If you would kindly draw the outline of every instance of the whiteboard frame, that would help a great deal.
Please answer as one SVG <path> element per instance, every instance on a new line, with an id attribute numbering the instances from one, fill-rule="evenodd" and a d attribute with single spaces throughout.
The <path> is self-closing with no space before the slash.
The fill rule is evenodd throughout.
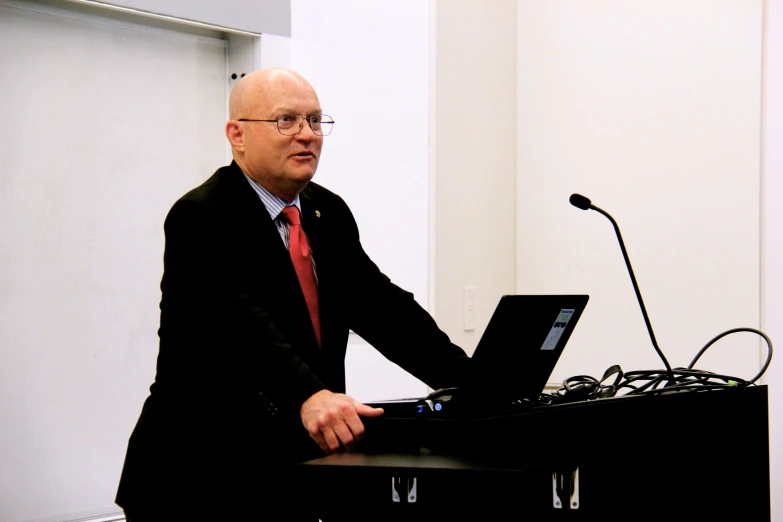
<path id="1" fill-rule="evenodd" d="M 195 27 L 185 21 L 170 20 L 164 24 L 151 18 L 118 16 L 109 11 L 89 10 L 81 9 L 69 0 L 44 0 L 35 2 L 26 0 L 0 0 L 0 7 L 14 9 L 98 25 L 184 40 L 201 44 L 221 46 L 225 49 L 225 77 L 229 83 L 226 91 L 227 95 L 224 101 L 226 118 L 228 114 L 228 94 L 230 90 L 229 72 L 236 64 L 231 62 L 231 47 L 228 34 L 203 27 Z M 64 520 L 79 520 L 112 521 L 125 519 L 120 508 L 115 504 L 74 512 L 62 513 L 55 515 L 23 519 L 27 522 L 60 522 Z M 250 49 L 250 68 L 254 66 L 253 50 L 259 37 L 242 36 L 235 41 L 233 50 L 243 49 L 235 54 L 247 58 Z M 150 384 L 155 374 L 151 374 L 148 379 Z M 228 162 L 232 158 L 229 150 L 227 156 Z"/>

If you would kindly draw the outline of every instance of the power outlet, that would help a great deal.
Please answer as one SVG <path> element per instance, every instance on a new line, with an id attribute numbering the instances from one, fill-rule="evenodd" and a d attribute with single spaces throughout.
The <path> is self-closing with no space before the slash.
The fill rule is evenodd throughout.
<path id="1" fill-rule="evenodd" d="M 476 287 L 467 286 L 469 287 L 464 287 L 463 294 L 463 302 L 464 306 L 463 315 L 463 327 L 465 331 L 474 330 L 476 321 L 475 317 L 476 313 L 476 300 L 475 296 L 476 292 Z"/>

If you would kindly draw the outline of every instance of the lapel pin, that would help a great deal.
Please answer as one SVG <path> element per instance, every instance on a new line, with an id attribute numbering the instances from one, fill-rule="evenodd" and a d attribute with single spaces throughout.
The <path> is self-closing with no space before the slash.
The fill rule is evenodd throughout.
<path id="1" fill-rule="evenodd" d="M 320 217 L 320 211 L 316 210 L 315 213 L 316 217 Z"/>

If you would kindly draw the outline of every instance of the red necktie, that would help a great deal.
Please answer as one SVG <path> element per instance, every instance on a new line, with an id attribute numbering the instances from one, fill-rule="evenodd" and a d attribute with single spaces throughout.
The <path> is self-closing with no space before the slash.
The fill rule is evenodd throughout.
<path id="1" fill-rule="evenodd" d="M 318 290 L 313 269 L 312 261 L 308 242 L 300 221 L 300 214 L 297 206 L 285 206 L 282 213 L 290 225 L 289 242 L 289 250 L 293 265 L 297 274 L 312 322 L 319 348 L 321 347 L 321 335 L 319 311 Z"/>

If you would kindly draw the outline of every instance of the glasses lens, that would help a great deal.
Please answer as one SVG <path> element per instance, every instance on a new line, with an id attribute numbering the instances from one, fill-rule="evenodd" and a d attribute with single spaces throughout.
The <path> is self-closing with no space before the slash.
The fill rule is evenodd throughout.
<path id="1" fill-rule="evenodd" d="M 317 125 L 311 118 L 311 125 L 315 133 L 323 136 L 327 136 L 331 133 L 334 122 L 330 116 L 324 115 L 319 115 Z"/>
<path id="2" fill-rule="evenodd" d="M 285 114 L 277 117 L 277 122 L 278 128 L 281 133 L 285 135 L 290 135 L 295 134 L 299 132 L 299 116 L 291 114 Z"/>
<path id="3" fill-rule="evenodd" d="M 286 135 L 296 135 L 302 130 L 303 117 L 296 114 L 286 114 L 277 118 L 277 122 L 279 133 Z M 331 131 L 332 126 L 334 122 L 329 116 L 323 115 L 311 115 L 306 118 L 314 134 L 323 136 L 328 135 Z"/>

